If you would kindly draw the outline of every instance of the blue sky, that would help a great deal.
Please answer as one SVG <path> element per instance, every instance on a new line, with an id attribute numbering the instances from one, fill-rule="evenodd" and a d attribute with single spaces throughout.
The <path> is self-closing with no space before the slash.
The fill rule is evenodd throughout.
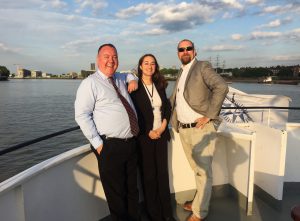
<path id="1" fill-rule="evenodd" d="M 0 31 L 0 65 L 5 65 L 14 73 L 16 69 L 16 64 L 23 68 L 38 70 L 57 74 L 84 69 L 89 69 L 90 63 L 95 61 L 97 50 L 102 43 L 112 43 L 118 48 L 120 65 L 118 70 L 129 70 L 136 67 L 139 58 L 146 53 L 152 53 L 156 56 L 161 67 L 180 67 L 176 52 L 176 47 L 179 40 L 186 38 L 193 40 L 197 49 L 199 60 L 210 60 L 215 67 L 217 57 L 221 67 L 224 63 L 226 68 L 232 67 L 286 65 L 300 64 L 300 0 L 205 0 L 183 1 L 172 0 L 164 1 L 116 0 L 0 0 Z"/>

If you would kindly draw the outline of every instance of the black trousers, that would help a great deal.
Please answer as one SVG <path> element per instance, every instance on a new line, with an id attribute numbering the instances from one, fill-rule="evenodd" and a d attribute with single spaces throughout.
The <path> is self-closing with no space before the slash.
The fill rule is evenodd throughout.
<path id="1" fill-rule="evenodd" d="M 91 147 L 98 160 L 98 166 L 101 180 L 108 204 L 111 215 L 112 221 L 136 221 L 140 219 L 139 209 L 138 205 L 139 201 L 139 195 L 137 185 L 137 152 L 136 141 L 134 138 L 127 140 L 112 138 L 109 139 L 103 138 L 103 149 L 102 149 L 100 156 L 92 146 Z"/>
<path id="2" fill-rule="evenodd" d="M 172 212 L 170 196 L 169 180 L 168 169 L 168 150 L 167 139 L 162 138 L 155 140 L 150 139 L 147 135 L 140 135 L 138 138 L 138 145 L 140 156 L 140 160 L 142 180 L 145 200 L 146 208 L 151 220 L 156 221 L 167 220 L 173 217 Z"/>

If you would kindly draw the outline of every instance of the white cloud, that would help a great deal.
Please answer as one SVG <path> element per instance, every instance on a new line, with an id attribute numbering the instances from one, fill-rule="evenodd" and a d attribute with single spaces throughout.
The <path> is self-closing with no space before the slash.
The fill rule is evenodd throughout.
<path id="1" fill-rule="evenodd" d="M 68 5 L 66 4 L 68 3 L 63 2 L 65 1 L 57 0 L 52 0 L 48 2 L 50 3 L 49 4 L 54 8 L 62 8 Z"/>
<path id="2" fill-rule="evenodd" d="M 137 4 L 139 5 L 128 7 L 130 8 L 123 9 L 116 13 L 116 17 L 125 19 L 128 18 L 133 17 L 140 14 L 144 12 L 147 14 L 151 13 L 152 12 L 156 9 L 159 9 L 160 5 L 163 5 L 160 3 L 156 5 L 155 5 L 151 3 L 140 3 L 142 4 Z"/>
<path id="3" fill-rule="evenodd" d="M 224 19 L 229 19 L 234 17 L 234 14 L 229 12 L 225 12 L 222 17 Z"/>
<path id="4" fill-rule="evenodd" d="M 281 23 L 280 19 L 275 19 L 277 20 L 272 21 L 269 23 L 263 26 L 266 27 L 270 27 L 270 28 L 274 27 L 278 27 L 282 24 Z"/>
<path id="5" fill-rule="evenodd" d="M 241 5 L 243 4 L 241 4 L 236 0 L 222 0 L 223 2 L 231 7 L 238 9 L 242 9 L 245 8 Z"/>
<path id="6" fill-rule="evenodd" d="M 290 14 L 295 12 L 296 13 L 300 13 L 300 4 L 295 2 L 296 3 L 292 3 L 285 5 L 279 5 L 267 6 L 263 8 L 262 13 L 277 14 L 283 14 L 285 13 Z"/>
<path id="7" fill-rule="evenodd" d="M 207 50 L 212 54 L 219 51 L 226 51 L 227 56 L 236 56 L 241 59 L 247 56 L 254 56 L 253 65 L 260 62 L 256 55 L 260 54 L 263 61 L 266 56 L 270 62 L 271 55 L 292 55 L 297 54 L 300 37 L 299 18 L 300 4 L 295 0 L 276 1 L 248 0 L 195 0 L 131 1 L 85 0 L 1 0 L 0 15 L 0 26 L 2 30 L 0 44 L 0 59 L 7 64 L 19 63 L 31 65 L 44 64 L 39 69 L 48 68 L 58 70 L 82 69 L 87 64 L 94 61 L 98 46 L 103 43 L 108 42 L 115 44 L 123 58 L 120 64 L 121 70 L 126 64 L 129 69 L 136 64 L 139 56 L 144 53 L 151 52 L 157 54 L 162 66 L 169 67 L 177 64 L 176 53 L 168 47 L 161 51 L 160 42 L 168 42 L 176 48 L 176 43 L 182 38 L 190 38 Z M 290 22 L 289 26 L 284 27 L 278 32 L 267 32 L 272 29 L 255 29 L 260 25 L 266 28 L 275 28 L 282 27 L 286 22 Z M 288 13 L 290 18 L 286 20 L 287 15 L 282 16 L 278 13 Z M 265 13 L 258 13 L 265 9 Z M 270 45 L 263 46 L 264 42 Z M 283 28 L 294 27 L 287 30 Z M 228 33 L 233 34 L 228 37 Z M 238 63 L 234 58 L 234 63 Z M 131 7 L 123 5 L 132 5 Z"/>
<path id="8" fill-rule="evenodd" d="M 106 0 L 77 0 L 75 1 L 79 4 L 79 8 L 75 11 L 78 13 L 80 13 L 85 9 L 92 9 L 93 12 L 96 13 L 100 10 L 107 7 L 108 6 L 108 2 L 107 4 Z"/>
<path id="9" fill-rule="evenodd" d="M 240 45 L 217 45 L 210 47 L 206 47 L 202 50 L 207 51 L 235 51 L 240 50 L 245 48 L 244 46 Z"/>
<path id="10" fill-rule="evenodd" d="M 250 38 L 251 40 L 258 39 L 264 39 L 273 38 L 277 38 L 282 36 L 282 33 L 280 32 L 267 32 L 255 31 L 257 32 L 252 32 Z"/>
<path id="11" fill-rule="evenodd" d="M 159 25 L 161 29 L 164 29 L 168 31 L 175 32 L 183 30 L 190 29 L 198 25 L 206 23 L 211 22 L 213 15 L 217 12 L 208 6 L 191 3 L 182 2 L 182 3 L 175 5 L 165 5 L 158 10 L 153 12 L 151 16 L 146 19 L 147 23 L 154 25 Z"/>
<path id="12" fill-rule="evenodd" d="M 153 28 L 155 29 L 148 30 L 140 33 L 140 35 L 160 35 L 170 33 L 166 30 L 158 28 Z"/>
<path id="13" fill-rule="evenodd" d="M 239 34 L 232 34 L 231 37 L 233 40 L 242 40 L 243 39 L 243 35 Z"/>
<path id="14" fill-rule="evenodd" d="M 171 1 L 156 3 L 157 4 L 149 3 L 143 3 L 123 9 L 117 12 L 115 16 L 122 19 L 128 19 L 140 15 L 144 16 L 147 24 L 158 26 L 156 28 L 147 32 L 152 33 L 168 33 L 177 32 L 185 30 L 189 30 L 203 24 L 213 22 L 217 14 L 223 14 L 223 18 L 231 18 L 235 16 L 233 12 L 237 10 L 240 11 L 244 10 L 244 6 L 237 0 L 221 0 L 207 1 L 197 0 L 190 2 L 183 1 L 178 3 Z"/>
<path id="15" fill-rule="evenodd" d="M 7 46 L 3 43 L 0 43 L 0 51 L 11 53 L 19 53 L 20 51 L 20 49 L 16 48 L 12 48 Z"/>
<path id="16" fill-rule="evenodd" d="M 288 17 L 284 19 L 277 19 L 270 22 L 269 23 L 258 26 L 258 28 L 274 28 L 282 26 L 282 25 L 290 23 L 293 20 L 289 17 Z"/>
<path id="17" fill-rule="evenodd" d="M 263 3 L 265 1 L 263 0 L 246 0 L 245 2 L 248 4 L 254 5 L 258 5 Z"/>
<path id="18" fill-rule="evenodd" d="M 287 40 L 300 41 L 300 28 L 297 28 L 292 30 L 284 32 L 271 32 L 255 31 L 251 33 L 247 36 L 241 38 L 241 39 L 248 40 L 268 40 L 272 39 L 281 40 Z M 240 38 L 239 34 L 234 34 L 230 37 L 234 40 L 240 40 Z M 263 45 L 271 45 L 274 43 L 271 41 L 267 41 L 269 42 L 264 42 Z"/>
<path id="19" fill-rule="evenodd" d="M 298 29 L 294 29 L 286 33 L 285 36 L 289 39 L 296 40 L 300 40 L 300 28 L 296 28 Z"/>
<path id="20" fill-rule="evenodd" d="M 61 46 L 62 49 L 67 49 L 76 50 L 76 49 L 90 45 L 94 45 L 99 42 L 100 42 L 101 39 L 98 37 L 93 37 L 91 38 L 83 39 L 71 41 Z"/>
<path id="21" fill-rule="evenodd" d="M 278 55 L 280 56 L 276 56 L 272 57 L 272 60 L 275 61 L 296 61 L 300 62 L 300 55 Z"/>

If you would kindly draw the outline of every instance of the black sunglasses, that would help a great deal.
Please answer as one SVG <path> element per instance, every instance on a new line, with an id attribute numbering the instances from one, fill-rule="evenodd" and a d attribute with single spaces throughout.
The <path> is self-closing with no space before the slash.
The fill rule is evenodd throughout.
<path id="1" fill-rule="evenodd" d="M 182 47 L 177 49 L 179 53 L 180 52 L 184 52 L 186 49 L 186 51 L 190 51 L 194 50 L 194 47 L 193 46 L 190 46 L 186 47 Z"/>

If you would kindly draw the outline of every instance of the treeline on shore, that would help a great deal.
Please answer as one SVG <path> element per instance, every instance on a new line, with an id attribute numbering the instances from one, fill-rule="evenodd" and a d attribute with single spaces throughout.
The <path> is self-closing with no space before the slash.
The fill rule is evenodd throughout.
<path id="1" fill-rule="evenodd" d="M 3 78 L 8 78 L 10 74 L 10 71 L 4 66 L 0 66 L 0 79 L 2 78 L 5 79 Z"/>
<path id="2" fill-rule="evenodd" d="M 279 66 L 266 67 L 252 67 L 230 68 L 224 69 L 218 68 L 214 70 L 225 78 L 234 80 L 235 79 L 257 79 L 262 77 L 271 76 L 277 76 L 278 79 L 284 79 L 288 80 L 295 79 L 299 80 L 300 70 L 300 65 L 288 66 Z M 168 79 L 176 79 L 178 74 L 179 70 L 175 68 L 163 68 L 159 71 Z M 0 76 L 9 78 L 11 72 L 4 66 L 0 66 Z M 61 79 L 62 77 L 58 75 L 52 75 L 51 78 Z M 80 78 L 84 78 L 93 72 L 89 71 L 83 76 Z M 13 78 L 16 75 L 12 74 Z"/>
<path id="3" fill-rule="evenodd" d="M 280 79 L 298 79 L 300 76 L 299 77 L 300 71 L 300 65 L 295 65 L 297 66 L 285 66 L 263 67 L 249 67 L 233 68 L 223 69 L 219 68 L 215 69 L 220 75 L 224 75 L 225 78 L 240 79 L 244 78 L 247 79 L 257 79 L 262 77 L 271 76 L 277 76 L 279 80 Z M 164 68 L 159 71 L 164 75 L 167 76 L 172 76 L 177 77 L 179 69 Z"/>

